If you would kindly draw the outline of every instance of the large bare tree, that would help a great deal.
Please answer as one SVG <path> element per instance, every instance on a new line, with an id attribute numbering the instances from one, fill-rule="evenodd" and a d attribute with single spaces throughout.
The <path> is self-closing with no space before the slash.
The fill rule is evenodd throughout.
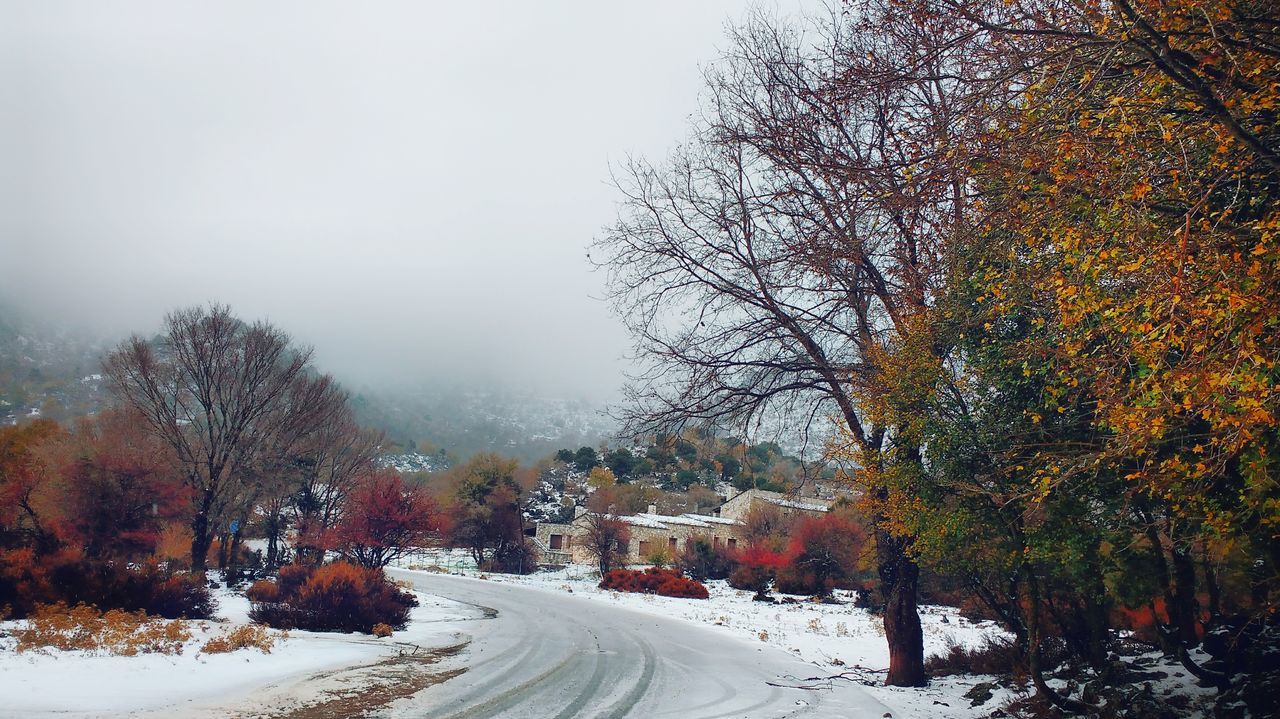
<path id="1" fill-rule="evenodd" d="M 624 418 L 634 431 L 655 431 L 688 422 L 738 423 L 780 411 L 805 425 L 815 416 L 834 416 L 854 445 L 862 470 L 920 462 L 920 453 L 866 407 L 880 371 L 877 357 L 932 307 L 948 274 L 953 248 L 963 235 L 972 185 L 968 173 L 994 104 L 986 101 L 1005 86 L 966 70 L 967 43 L 975 39 L 950 25 L 897 17 L 892 2 L 867 0 L 818 24 L 810 36 L 763 14 L 734 30 L 726 57 L 708 71 L 706 104 L 688 142 L 661 165 L 632 160 L 617 183 L 625 198 L 619 220 L 593 246 L 597 261 L 609 269 L 611 299 L 634 337 L 636 353 L 646 370 L 631 384 Z M 923 685 L 923 642 L 917 607 L 918 569 L 909 556 L 910 538 L 877 522 L 876 542 L 891 660 L 888 684 Z M 883 486 L 866 486 L 872 495 L 887 498 Z"/>
<path id="2" fill-rule="evenodd" d="M 314 431 L 336 389 L 328 376 L 316 376 L 310 368 L 311 349 L 294 347 L 286 333 L 265 322 L 245 323 L 233 316 L 227 305 L 215 305 L 176 310 L 165 317 L 164 331 L 154 342 L 135 335 L 121 344 L 103 363 L 120 397 L 142 414 L 153 433 L 174 449 L 192 495 L 192 533 L 191 562 L 194 571 L 204 571 L 210 544 L 231 505 L 252 494 L 255 469 L 262 467 L 265 455 L 291 445 Z"/>

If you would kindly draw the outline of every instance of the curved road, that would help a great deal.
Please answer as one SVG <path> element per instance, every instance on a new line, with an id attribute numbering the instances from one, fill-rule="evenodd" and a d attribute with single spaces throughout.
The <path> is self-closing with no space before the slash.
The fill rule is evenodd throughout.
<path id="1" fill-rule="evenodd" d="M 399 578 L 413 580 L 416 590 L 487 608 L 488 616 L 465 625 L 470 644 L 458 660 L 467 670 L 462 674 L 391 706 L 391 716 L 439 719 L 486 719 L 494 716 L 527 719 L 609 719 L 661 717 L 676 719 L 746 719 L 756 717 L 883 717 L 888 709 L 854 685 L 819 691 L 771 686 L 768 682 L 788 684 L 823 672 L 773 647 L 730 636 L 682 620 L 659 617 L 561 593 L 468 578 L 400 573 Z"/>

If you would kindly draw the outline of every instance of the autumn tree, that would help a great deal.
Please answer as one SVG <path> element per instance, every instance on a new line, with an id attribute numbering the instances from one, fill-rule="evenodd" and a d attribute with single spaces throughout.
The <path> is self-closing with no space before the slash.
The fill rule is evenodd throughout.
<path id="1" fill-rule="evenodd" d="M 234 317 L 225 305 L 178 310 L 166 316 L 163 334 L 153 343 L 135 335 L 120 345 L 104 362 L 104 369 L 121 398 L 144 418 L 153 434 L 168 444 L 176 455 L 191 493 L 192 568 L 202 572 L 212 539 L 227 519 L 227 509 L 253 489 L 246 477 L 269 450 L 290 446 L 316 429 L 317 417 L 338 389 L 328 376 L 315 376 L 310 367 L 311 350 L 294 347 L 284 332 L 264 322 L 247 324 Z"/>
<path id="2" fill-rule="evenodd" d="M 587 477 L 587 483 L 590 488 L 597 490 L 608 487 L 614 487 L 617 483 L 617 478 L 609 468 L 602 466 L 593 467 Z"/>
<path id="3" fill-rule="evenodd" d="M 377 471 L 358 476 L 346 499 L 341 520 L 333 530 L 333 546 L 347 560 L 366 567 L 382 568 L 413 548 L 421 547 L 430 538 L 438 535 L 443 519 L 440 509 L 421 487 L 407 484 L 395 472 Z"/>
<path id="4" fill-rule="evenodd" d="M 52 485 L 55 478 L 40 456 L 40 448 L 46 443 L 62 436 L 64 431 L 56 422 L 41 419 L 23 425 L 0 427 L 0 549 L 27 548 L 38 553 L 52 551 L 58 546 L 58 533 L 52 519 Z"/>
<path id="5" fill-rule="evenodd" d="M 528 573 L 535 569 L 535 561 L 524 533 L 524 518 L 521 511 L 522 498 L 528 487 L 517 482 L 518 461 L 489 453 L 480 453 L 464 464 L 450 470 L 448 477 L 452 499 L 451 515 L 452 527 L 448 535 L 450 544 L 468 549 L 478 566 L 488 567 L 501 571 Z"/>
<path id="6" fill-rule="evenodd" d="M 1037 666 L 1041 634 L 1053 628 L 1095 666 L 1106 663 L 1106 605 L 1139 598 L 1142 586 L 1170 647 L 1198 677 L 1222 685 L 1229 680 L 1192 663 L 1185 649 L 1200 640 L 1199 586 L 1220 602 L 1217 574 L 1203 558 L 1211 541 L 1231 542 L 1253 556 L 1262 596 L 1276 583 L 1274 454 L 1276 354 L 1276 83 L 1258 80 L 1276 74 L 1274 7 L 1253 2 L 1080 3 L 1032 0 L 961 2 L 903 3 L 901 16 L 920 26 L 951 27 L 972 38 L 969 64 L 979 68 L 992 121 L 976 135 L 970 241 L 957 243 L 944 296 L 885 347 L 876 387 L 863 394 L 871 405 L 889 409 L 900 436 L 916 435 L 928 459 L 910 476 L 894 476 L 901 501 L 887 504 L 894 522 L 914 532 L 913 552 L 971 574 L 975 592 L 1003 615 L 1025 645 L 1038 695 L 1083 712 L 1048 687 Z M 1157 611 L 1151 594 L 1161 595 L 1165 609 Z"/>
<path id="7" fill-rule="evenodd" d="M 110 408 L 90 418 L 82 418 L 62 440 L 47 447 L 46 459 L 56 473 L 62 499 L 58 508 L 70 534 L 88 558 L 137 560 L 152 554 L 164 524 L 184 517 L 188 499 L 169 446 L 150 433 L 144 419 L 130 409 Z"/>

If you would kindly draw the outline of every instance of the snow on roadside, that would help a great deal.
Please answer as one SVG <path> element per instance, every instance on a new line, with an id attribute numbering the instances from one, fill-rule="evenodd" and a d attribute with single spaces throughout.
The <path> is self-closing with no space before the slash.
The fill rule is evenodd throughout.
<path id="1" fill-rule="evenodd" d="M 413 609 L 408 627 L 387 640 L 362 635 L 294 631 L 277 640 L 269 655 L 250 648 L 213 656 L 198 651 L 207 640 L 248 622 L 249 601 L 242 595 L 221 588 L 215 591 L 220 622 L 191 621 L 192 638 L 179 655 L 96 656 L 80 651 L 41 650 L 17 653 L 10 631 L 23 623 L 16 621 L 0 622 L 0 687 L 4 687 L 0 717 L 71 716 L 97 717 L 150 712 L 169 714 L 199 707 L 208 712 L 219 706 L 229 706 L 261 688 L 318 673 L 371 663 L 396 654 L 408 644 L 433 649 L 459 642 L 459 622 L 481 616 L 475 607 L 417 592 L 420 606 Z"/>
<path id="2" fill-rule="evenodd" d="M 978 684 L 994 680 L 990 677 L 972 676 L 938 679 L 924 689 L 880 687 L 889 660 L 881 619 L 852 604 L 855 592 L 835 592 L 840 604 L 817 604 L 794 596 L 789 603 L 771 604 L 752 601 L 752 592 L 733 589 L 723 581 L 708 581 L 709 600 L 681 599 L 598 589 L 598 576 L 586 567 L 573 567 L 525 576 L 468 572 L 464 574 L 501 583 L 519 584 L 541 591 L 565 593 L 649 613 L 707 625 L 716 630 L 777 646 L 815 667 L 810 677 L 846 676 L 832 681 L 857 681 L 878 700 L 894 709 L 894 716 L 903 718 L 944 716 L 965 719 L 984 717 L 1014 697 L 1010 690 L 994 687 L 993 697 L 974 708 L 963 695 Z M 959 616 L 953 607 L 925 606 L 921 608 L 926 656 L 945 653 L 950 645 L 979 646 L 988 638 L 1005 635 L 993 622 L 971 622 Z"/>

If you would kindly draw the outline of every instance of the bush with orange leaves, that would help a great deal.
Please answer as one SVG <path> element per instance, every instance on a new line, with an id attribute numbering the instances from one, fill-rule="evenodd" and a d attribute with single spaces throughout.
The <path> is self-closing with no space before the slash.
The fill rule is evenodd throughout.
<path id="1" fill-rule="evenodd" d="M 670 597 L 707 599 L 709 595 L 705 586 L 699 582 L 686 578 L 680 571 L 651 567 L 643 570 L 616 569 L 606 573 L 599 585 L 600 588 L 620 591 L 653 594 Z"/>
<path id="2" fill-rule="evenodd" d="M 168 621 L 149 617 L 143 612 L 127 612 L 120 610 L 111 610 L 104 613 L 94 607 L 82 604 L 71 608 L 61 603 L 37 607 L 28 618 L 26 628 L 14 630 L 13 635 L 17 640 L 17 652 L 41 649 L 75 650 L 112 655 L 131 656 L 144 653 L 181 654 L 184 644 L 192 636 L 182 621 Z"/>
<path id="3" fill-rule="evenodd" d="M 385 624 L 395 629 L 403 628 L 407 624 L 410 608 L 418 605 L 414 595 L 401 590 L 385 576 L 381 569 L 361 567 L 344 562 L 336 562 L 317 568 L 294 565 L 283 567 L 276 581 L 260 581 L 251 586 L 247 593 L 252 605 L 250 616 L 253 620 L 276 628 L 310 630 L 372 633 L 376 625 Z"/>

